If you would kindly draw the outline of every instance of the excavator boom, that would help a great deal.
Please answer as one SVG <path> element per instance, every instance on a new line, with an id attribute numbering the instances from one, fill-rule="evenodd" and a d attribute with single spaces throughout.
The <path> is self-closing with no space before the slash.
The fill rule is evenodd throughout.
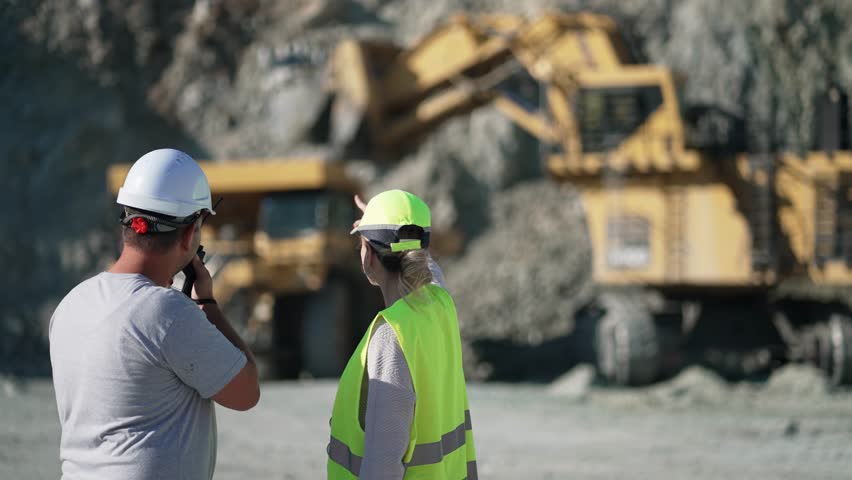
<path id="1" fill-rule="evenodd" d="M 562 98 L 572 95 L 577 86 L 579 72 L 615 72 L 632 61 L 613 21 L 607 17 L 587 13 L 570 15 L 553 13 L 531 20 L 511 15 L 472 16 L 458 15 L 406 49 L 387 42 L 348 40 L 341 43 L 332 56 L 330 64 L 331 83 L 334 99 L 331 114 L 331 139 L 346 150 L 358 142 L 370 152 L 393 153 L 412 145 L 411 139 L 421 137 L 452 116 L 466 113 L 491 101 L 503 112 L 532 134 L 549 143 L 558 143 L 570 126 L 539 109 L 543 96 L 550 94 L 540 92 L 533 98 L 526 98 L 516 87 L 562 91 Z"/>

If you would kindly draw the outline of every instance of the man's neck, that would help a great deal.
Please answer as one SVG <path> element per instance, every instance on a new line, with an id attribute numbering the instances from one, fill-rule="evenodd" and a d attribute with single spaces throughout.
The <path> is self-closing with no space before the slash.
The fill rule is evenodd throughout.
<path id="1" fill-rule="evenodd" d="M 120 257 L 108 271 L 111 273 L 134 273 L 146 276 L 159 286 L 168 287 L 171 285 L 173 274 L 167 255 L 154 255 L 140 252 L 134 249 L 125 247 Z"/>

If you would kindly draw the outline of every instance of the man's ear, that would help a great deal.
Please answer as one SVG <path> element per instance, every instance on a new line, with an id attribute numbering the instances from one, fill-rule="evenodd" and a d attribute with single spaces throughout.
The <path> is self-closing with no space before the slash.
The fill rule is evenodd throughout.
<path id="1" fill-rule="evenodd" d="M 179 244 L 182 251 L 188 251 L 192 248 L 194 236 L 197 232 L 197 228 L 195 224 L 194 224 L 183 229 L 180 233 Z"/>

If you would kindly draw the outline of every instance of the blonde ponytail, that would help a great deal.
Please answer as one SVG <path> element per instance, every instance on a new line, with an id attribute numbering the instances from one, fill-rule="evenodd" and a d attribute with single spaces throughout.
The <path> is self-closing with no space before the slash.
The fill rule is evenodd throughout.
<path id="1" fill-rule="evenodd" d="M 400 295 L 404 297 L 409 294 L 418 290 L 419 288 L 432 282 L 433 279 L 428 260 L 429 256 L 428 252 L 422 249 L 403 252 L 400 259 L 400 270 L 398 278 L 398 287 Z"/>

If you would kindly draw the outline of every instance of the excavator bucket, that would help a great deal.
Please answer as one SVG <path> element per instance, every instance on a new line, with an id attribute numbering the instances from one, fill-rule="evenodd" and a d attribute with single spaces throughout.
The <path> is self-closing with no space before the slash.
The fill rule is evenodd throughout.
<path id="1" fill-rule="evenodd" d="M 424 37 L 413 48 L 405 49 L 385 41 L 345 40 L 338 45 L 329 62 L 330 85 L 333 93 L 328 116 L 330 142 L 347 154 L 366 146 L 365 151 L 378 154 L 398 151 L 402 145 L 410 147 L 415 139 L 426 133 L 451 116 L 469 111 L 493 98 L 475 80 L 484 72 L 494 71 L 493 66 L 510 59 L 510 52 L 505 38 L 486 35 L 462 16 Z"/>

